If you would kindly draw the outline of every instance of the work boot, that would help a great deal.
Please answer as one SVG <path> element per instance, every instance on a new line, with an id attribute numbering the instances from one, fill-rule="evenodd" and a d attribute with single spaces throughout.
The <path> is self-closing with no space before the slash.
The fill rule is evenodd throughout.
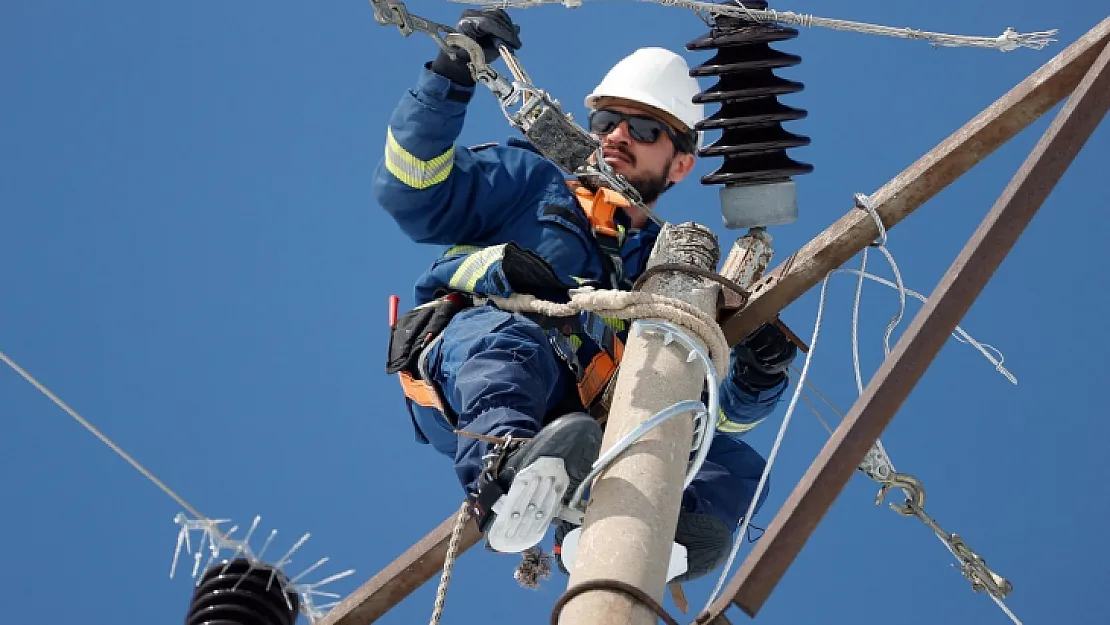
<path id="1" fill-rule="evenodd" d="M 563 459 L 570 483 L 563 499 L 565 504 L 577 487 L 589 473 L 600 452 L 603 435 L 602 429 L 590 415 L 583 413 L 571 413 L 552 421 L 533 438 L 525 442 L 507 457 L 498 475 L 498 480 L 507 491 L 515 475 L 541 457 L 557 457 Z"/>
<path id="2" fill-rule="evenodd" d="M 472 509 L 483 532 L 495 532 L 498 525 L 522 523 L 529 525 L 529 529 L 512 530 L 513 534 L 525 542 L 541 540 L 545 529 L 559 509 L 541 511 L 530 505 L 526 510 L 536 510 L 535 521 L 520 517 L 516 511 L 512 519 L 498 520 L 491 508 L 500 497 L 509 495 L 514 481 L 518 475 L 541 458 L 562 458 L 569 483 L 561 495 L 562 504 L 566 504 L 574 492 L 589 473 L 600 452 L 603 434 L 601 428 L 590 415 L 583 413 L 571 413 L 550 422 L 534 437 L 509 452 L 495 472 L 495 480 L 479 479 L 479 495 L 472 499 Z M 541 509 L 551 505 L 538 503 L 544 499 L 538 490 L 532 494 L 540 498 L 534 500 Z M 511 537 L 497 542 L 512 544 L 514 551 L 519 545 Z M 487 541 L 492 543 L 491 535 L 487 533 Z"/>

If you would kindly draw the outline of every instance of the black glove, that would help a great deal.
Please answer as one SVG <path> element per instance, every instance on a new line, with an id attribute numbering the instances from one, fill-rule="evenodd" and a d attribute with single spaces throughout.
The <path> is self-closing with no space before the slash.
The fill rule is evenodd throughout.
<path id="1" fill-rule="evenodd" d="M 735 364 L 732 374 L 735 381 L 758 389 L 771 387 L 781 382 L 789 365 L 797 355 L 797 348 L 777 325 L 769 323 L 762 326 L 739 342 L 733 349 Z"/>
<path id="2" fill-rule="evenodd" d="M 482 47 L 487 65 L 501 56 L 497 45 L 504 45 L 514 51 L 519 50 L 522 44 L 519 38 L 520 26 L 513 23 L 509 15 L 502 8 L 464 9 L 456 28 L 458 32 L 476 41 Z M 442 48 L 430 65 L 430 69 L 460 85 L 473 86 L 475 82 L 467 65 L 470 60 L 468 52 L 459 48 L 452 48 L 457 58 L 452 60 Z"/>

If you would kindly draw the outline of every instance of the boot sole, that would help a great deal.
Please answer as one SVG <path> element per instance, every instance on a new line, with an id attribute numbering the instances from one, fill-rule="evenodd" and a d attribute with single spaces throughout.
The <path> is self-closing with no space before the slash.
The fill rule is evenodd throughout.
<path id="1" fill-rule="evenodd" d="M 495 551 L 509 553 L 521 552 L 540 543 L 562 506 L 589 472 L 600 453 L 602 434 L 600 427 L 589 415 L 567 415 L 544 428 L 528 445 L 516 465 L 525 467 L 516 474 L 508 492 L 493 505 L 494 519 L 486 534 L 487 545 Z"/>
<path id="2" fill-rule="evenodd" d="M 555 457 L 563 459 L 566 471 L 570 481 L 569 486 L 568 497 L 573 491 L 590 472 L 594 463 L 600 455 L 603 435 L 601 428 L 592 417 L 583 413 L 573 413 L 556 420 L 543 429 L 532 441 L 521 457 L 520 466 L 527 467 L 538 458 L 547 457 Z"/>

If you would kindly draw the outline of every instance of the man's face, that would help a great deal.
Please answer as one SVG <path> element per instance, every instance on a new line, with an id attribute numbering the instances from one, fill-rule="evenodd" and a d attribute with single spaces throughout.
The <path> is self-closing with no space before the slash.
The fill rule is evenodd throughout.
<path id="1" fill-rule="evenodd" d="M 617 173 L 625 177 L 640 193 L 645 204 L 652 205 L 669 184 L 677 182 L 684 178 L 694 166 L 693 154 L 677 150 L 672 138 L 666 131 L 667 124 L 643 109 L 623 104 L 607 104 L 591 115 L 591 132 L 601 141 L 604 161 Z M 641 117 L 644 121 L 619 118 L 623 115 Z"/>

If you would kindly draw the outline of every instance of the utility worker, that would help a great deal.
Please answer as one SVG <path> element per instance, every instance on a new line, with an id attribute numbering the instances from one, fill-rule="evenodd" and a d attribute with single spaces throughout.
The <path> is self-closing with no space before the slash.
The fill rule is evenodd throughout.
<path id="1" fill-rule="evenodd" d="M 473 503 L 491 483 L 508 493 L 514 476 L 539 457 L 562 457 L 573 489 L 584 479 L 600 452 L 602 429 L 591 413 L 609 382 L 627 331 L 626 322 L 584 314 L 578 320 L 509 312 L 476 298 L 526 292 L 551 301 L 568 301 L 568 290 L 582 285 L 627 290 L 642 273 L 660 228 L 615 193 L 566 179 L 564 172 L 522 139 L 470 148 L 455 144 L 476 86 L 461 52 L 457 61 L 442 52 L 420 70 L 415 86 L 405 92 L 389 119 L 383 158 L 374 172 L 372 193 L 413 242 L 446 246 L 445 252 L 416 282 L 416 307 L 393 325 L 387 372 L 399 374 L 417 439 L 453 459 L 458 480 Z M 729 372 L 720 387 L 721 415 L 704 466 L 683 495 L 675 541 L 687 547 L 688 571 L 674 581 L 690 580 L 710 572 L 727 558 L 738 523 L 748 508 L 766 463 L 763 457 L 740 438 L 773 411 L 787 386 L 785 370 L 797 351 L 782 332 L 768 323 L 733 348 Z M 681 56 L 660 48 L 641 48 L 615 65 L 585 101 L 590 110 L 589 129 L 602 143 L 604 160 L 635 187 L 648 207 L 691 172 L 701 137 L 691 129 L 702 117 L 702 107 L 691 102 L 699 87 Z M 490 63 L 498 57 L 496 43 L 520 49 L 519 29 L 502 9 L 464 10 L 457 29 L 481 44 Z M 530 438 L 491 467 L 486 456 L 495 447 L 488 437 Z M 487 529 L 494 512 L 475 506 L 480 528 Z M 556 546 L 571 526 L 561 521 L 556 530 Z"/>

